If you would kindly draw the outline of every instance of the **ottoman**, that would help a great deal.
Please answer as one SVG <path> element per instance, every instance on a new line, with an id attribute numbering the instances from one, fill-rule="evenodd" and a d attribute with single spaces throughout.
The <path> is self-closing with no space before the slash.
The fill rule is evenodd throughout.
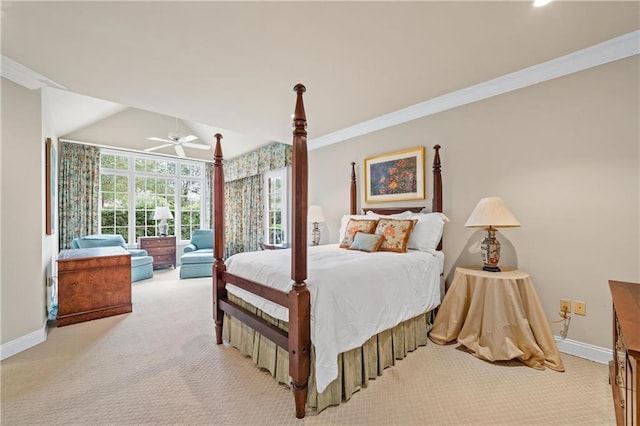
<path id="1" fill-rule="evenodd" d="M 208 277 L 212 277 L 212 269 L 214 260 L 212 250 L 202 251 L 184 253 L 180 258 L 180 278 Z"/>
<path id="2" fill-rule="evenodd" d="M 148 255 L 144 256 L 136 256 L 132 255 L 131 260 L 131 281 L 134 282 L 153 277 L 153 257 Z"/>

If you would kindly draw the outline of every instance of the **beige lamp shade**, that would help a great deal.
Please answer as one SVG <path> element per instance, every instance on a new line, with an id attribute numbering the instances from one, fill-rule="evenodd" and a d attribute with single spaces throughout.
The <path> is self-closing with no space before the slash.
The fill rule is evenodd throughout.
<path id="1" fill-rule="evenodd" d="M 311 205 L 310 207 L 309 205 L 308 216 L 308 222 L 313 222 L 311 223 L 320 222 L 324 222 L 325 220 L 322 209 L 320 206 Z"/>
<path id="2" fill-rule="evenodd" d="M 164 206 L 160 207 L 156 207 L 154 214 L 153 219 L 158 220 L 174 219 L 173 218 L 172 214 L 168 207 Z"/>
<path id="3" fill-rule="evenodd" d="M 468 219 L 464 226 L 469 227 L 497 228 L 502 227 L 519 227 L 521 225 L 500 197 L 487 197 L 480 200 Z"/>

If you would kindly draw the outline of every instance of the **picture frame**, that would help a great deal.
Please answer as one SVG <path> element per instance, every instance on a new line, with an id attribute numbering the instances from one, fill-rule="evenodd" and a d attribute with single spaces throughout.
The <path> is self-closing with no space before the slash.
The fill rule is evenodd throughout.
<path id="1" fill-rule="evenodd" d="M 57 190 L 57 155 L 56 150 L 51 138 L 46 138 L 45 145 L 46 166 L 45 170 L 46 180 L 46 186 L 45 190 L 46 194 L 46 235 L 53 235 L 55 231 L 56 216 L 57 202 L 56 198 Z"/>
<path id="2" fill-rule="evenodd" d="M 398 201 L 420 200 L 425 199 L 425 174 L 424 170 L 425 158 L 425 147 L 419 147 L 404 150 L 364 159 L 364 169 L 365 201 L 368 203 Z"/>

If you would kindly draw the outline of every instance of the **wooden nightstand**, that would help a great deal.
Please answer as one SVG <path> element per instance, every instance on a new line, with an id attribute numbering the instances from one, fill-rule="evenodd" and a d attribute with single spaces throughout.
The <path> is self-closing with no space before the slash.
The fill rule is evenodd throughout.
<path id="1" fill-rule="evenodd" d="M 149 255 L 153 257 L 153 269 L 156 269 L 166 267 L 176 267 L 176 236 L 166 236 L 164 237 L 138 237 L 138 248 L 146 250 Z"/>
<path id="2" fill-rule="evenodd" d="M 517 358 L 525 364 L 533 368 L 542 369 L 546 366 L 557 371 L 565 371 L 548 322 L 528 273 L 516 270 L 508 270 L 501 272 L 487 272 L 477 268 L 464 268 L 458 267 L 455 271 L 454 278 L 439 309 L 430 334 L 431 341 L 440 344 L 456 341 L 464 346 L 477 357 L 490 361 L 502 361 Z"/>

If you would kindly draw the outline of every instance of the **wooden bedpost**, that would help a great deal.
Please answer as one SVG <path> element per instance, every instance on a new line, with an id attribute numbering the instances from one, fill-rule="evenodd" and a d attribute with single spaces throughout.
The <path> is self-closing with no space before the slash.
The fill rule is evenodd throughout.
<path id="1" fill-rule="evenodd" d="M 304 418 L 308 387 L 308 380 L 310 373 L 310 295 L 305 282 L 307 275 L 307 221 L 308 199 L 308 168 L 306 118 L 302 96 L 306 89 L 302 84 L 298 84 L 293 88 L 297 95 L 293 124 L 293 214 L 292 220 L 293 230 L 291 270 L 291 277 L 295 282 L 288 295 L 289 301 L 289 372 L 292 379 L 292 388 L 294 395 L 297 418 Z"/>
<path id="2" fill-rule="evenodd" d="M 213 204 L 214 242 L 214 261 L 212 273 L 213 281 L 213 318 L 215 322 L 216 340 L 216 344 L 222 344 L 222 330 L 224 314 L 219 304 L 219 300 L 226 297 L 225 283 L 221 277 L 222 272 L 226 271 L 226 266 L 223 260 L 225 247 L 224 230 L 224 182 L 223 159 L 221 144 L 222 134 L 215 134 L 216 144 L 214 154 L 213 189 Z"/>
<path id="3" fill-rule="evenodd" d="M 433 191 L 432 208 L 432 212 L 443 212 L 442 185 L 441 168 L 441 164 L 440 160 L 439 151 L 441 147 L 439 144 L 434 146 L 435 153 L 433 163 Z M 438 245 L 437 250 L 442 250 L 442 239 Z"/>
<path id="4" fill-rule="evenodd" d="M 350 215 L 357 215 L 357 190 L 356 183 L 355 162 L 351 162 L 351 174 L 350 197 Z"/>

